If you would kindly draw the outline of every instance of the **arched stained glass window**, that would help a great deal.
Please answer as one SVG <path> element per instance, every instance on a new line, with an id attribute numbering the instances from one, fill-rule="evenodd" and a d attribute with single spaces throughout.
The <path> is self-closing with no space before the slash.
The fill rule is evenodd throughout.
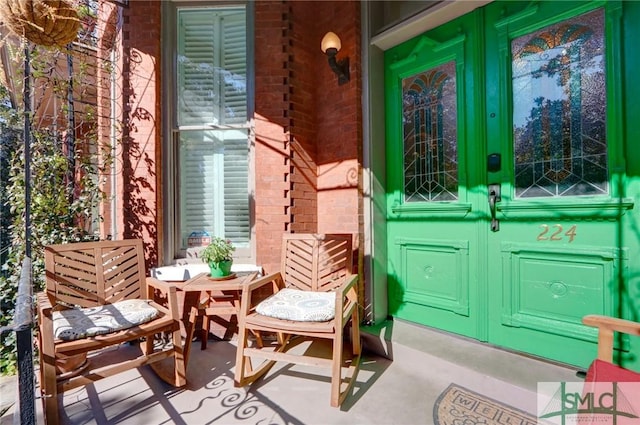
<path id="1" fill-rule="evenodd" d="M 605 195 L 609 194 L 605 119 L 606 103 L 604 34 L 604 11 L 599 9 L 512 40 L 513 135 L 515 170 L 515 194 L 517 198 L 578 196 L 583 195 Z"/>
<path id="2" fill-rule="evenodd" d="M 416 75 L 403 79 L 402 85 L 404 158 L 404 178 L 405 202 L 449 201 L 458 199 L 457 123 L 456 86 L 455 62 L 451 61 Z"/>

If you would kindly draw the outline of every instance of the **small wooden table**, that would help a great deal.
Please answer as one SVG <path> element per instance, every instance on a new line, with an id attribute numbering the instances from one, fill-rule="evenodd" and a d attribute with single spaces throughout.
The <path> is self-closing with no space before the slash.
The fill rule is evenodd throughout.
<path id="1" fill-rule="evenodd" d="M 208 273 L 202 273 L 184 282 L 175 283 L 177 289 L 184 292 L 184 301 L 183 320 L 185 324 L 186 339 L 184 348 L 185 362 L 188 362 L 191 346 L 196 325 L 197 318 L 202 316 L 202 328 L 201 349 L 205 349 L 209 331 L 209 320 L 210 316 L 229 315 L 235 315 L 239 312 L 242 291 L 244 286 L 255 278 L 257 274 L 256 272 L 245 274 L 235 274 L 228 278 L 222 279 L 217 279 L 209 277 Z"/>

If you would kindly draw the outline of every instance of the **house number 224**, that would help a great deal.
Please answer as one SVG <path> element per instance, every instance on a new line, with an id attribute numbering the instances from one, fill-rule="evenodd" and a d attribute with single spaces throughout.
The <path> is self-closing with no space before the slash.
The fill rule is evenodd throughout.
<path id="1" fill-rule="evenodd" d="M 568 239 L 569 244 L 573 241 L 576 236 L 576 232 L 577 226 L 573 224 L 569 229 L 565 231 L 562 225 L 558 224 L 550 225 L 544 224 L 540 225 L 541 231 L 538 235 L 537 238 L 538 241 L 562 241 Z"/>

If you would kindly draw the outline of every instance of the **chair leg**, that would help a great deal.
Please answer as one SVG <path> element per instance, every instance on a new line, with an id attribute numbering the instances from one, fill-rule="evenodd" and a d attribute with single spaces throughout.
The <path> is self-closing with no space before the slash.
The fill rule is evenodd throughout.
<path id="1" fill-rule="evenodd" d="M 42 378 L 41 385 L 41 391 L 43 399 L 43 406 L 46 425 L 57 425 L 59 422 L 59 410 L 57 384 L 56 376 L 55 359 L 47 355 L 45 360 L 41 354 L 41 374 Z"/>
<path id="2" fill-rule="evenodd" d="M 286 345 L 287 342 L 289 337 L 288 334 L 283 334 L 285 333 L 278 332 L 277 335 L 277 341 L 280 346 L 282 346 Z"/>
<path id="3" fill-rule="evenodd" d="M 153 362 L 149 364 L 149 365 L 159 378 L 171 385 L 175 387 L 182 387 L 186 385 L 186 355 L 184 347 L 182 343 L 182 338 L 180 330 L 176 329 L 177 330 L 170 331 L 171 335 L 172 348 L 164 347 L 162 351 L 171 351 L 171 358 Z"/>
<path id="4" fill-rule="evenodd" d="M 154 351 L 155 335 L 148 335 L 144 338 L 144 342 L 140 345 L 142 345 L 141 349 L 144 355 L 147 356 L 153 352 Z"/>
<path id="5" fill-rule="evenodd" d="M 256 343 L 258 348 L 262 348 L 264 347 L 264 343 L 262 337 L 262 335 L 260 331 L 253 331 L 253 333 L 255 337 Z"/>
<path id="6" fill-rule="evenodd" d="M 357 311 L 352 316 L 351 328 L 352 338 L 352 352 L 353 356 L 351 360 L 345 378 L 347 382 L 343 386 L 342 377 L 343 353 L 343 338 L 341 333 L 335 335 L 333 341 L 332 373 L 331 386 L 331 406 L 336 408 L 340 406 L 348 394 L 355 382 L 359 368 L 360 359 L 362 351 L 358 318 Z"/>
<path id="7" fill-rule="evenodd" d="M 244 350 L 247 346 L 248 338 L 248 333 L 246 327 L 243 325 L 239 325 L 237 344 L 236 361 L 235 365 L 234 382 L 235 387 L 245 386 L 245 374 L 249 365 L 245 362 L 250 361 L 244 354 Z"/>
<path id="8" fill-rule="evenodd" d="M 275 360 L 264 360 L 254 369 L 250 355 L 244 353 L 247 348 L 248 350 L 248 330 L 242 325 L 241 325 L 238 332 L 238 344 L 237 346 L 234 385 L 237 387 L 241 387 L 250 384 L 264 375 L 276 362 Z M 283 346 L 280 346 L 280 351 L 282 350 Z"/>
<path id="9" fill-rule="evenodd" d="M 185 363 L 186 361 L 187 363 L 190 356 L 190 349 L 193 338 L 194 331 L 199 310 L 195 307 L 192 307 L 188 317 L 188 321 L 186 327 L 186 340 L 184 350 Z"/>
<path id="10" fill-rule="evenodd" d="M 60 423 L 59 418 L 59 412 L 58 399 L 57 395 L 46 395 L 43 400 L 44 413 L 45 423 L 48 425 L 57 425 Z"/>
<path id="11" fill-rule="evenodd" d="M 172 332 L 173 337 L 173 341 L 175 376 L 175 387 L 181 387 L 186 385 L 186 364 L 184 348 L 182 341 L 181 333 L 180 329 L 177 329 Z"/>
<path id="12" fill-rule="evenodd" d="M 201 343 L 201 350 L 206 350 L 207 346 L 210 324 L 210 320 L 209 316 L 204 313 L 202 316 L 202 322 Z"/>
<path id="13" fill-rule="evenodd" d="M 337 333 L 333 339 L 333 346 L 331 380 L 331 396 L 330 403 L 332 407 L 339 407 L 340 403 L 340 391 L 342 379 L 341 376 L 343 344 L 343 338 L 341 337 L 341 333 Z"/>
<path id="14" fill-rule="evenodd" d="M 359 318 L 356 310 L 352 316 L 352 324 L 351 328 L 352 338 L 352 352 L 355 357 L 361 355 L 362 349 L 360 333 L 359 324 Z"/>

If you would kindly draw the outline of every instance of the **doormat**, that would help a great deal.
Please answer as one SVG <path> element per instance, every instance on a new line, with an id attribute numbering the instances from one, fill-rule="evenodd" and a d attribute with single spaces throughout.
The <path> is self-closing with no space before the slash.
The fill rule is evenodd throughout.
<path id="1" fill-rule="evenodd" d="M 523 411 L 452 383 L 438 398 L 434 406 L 433 414 L 435 425 L 455 425 L 459 424 L 472 425 L 478 424 L 491 425 L 517 424 L 522 425 L 534 425 L 538 423 L 536 417 Z"/>

